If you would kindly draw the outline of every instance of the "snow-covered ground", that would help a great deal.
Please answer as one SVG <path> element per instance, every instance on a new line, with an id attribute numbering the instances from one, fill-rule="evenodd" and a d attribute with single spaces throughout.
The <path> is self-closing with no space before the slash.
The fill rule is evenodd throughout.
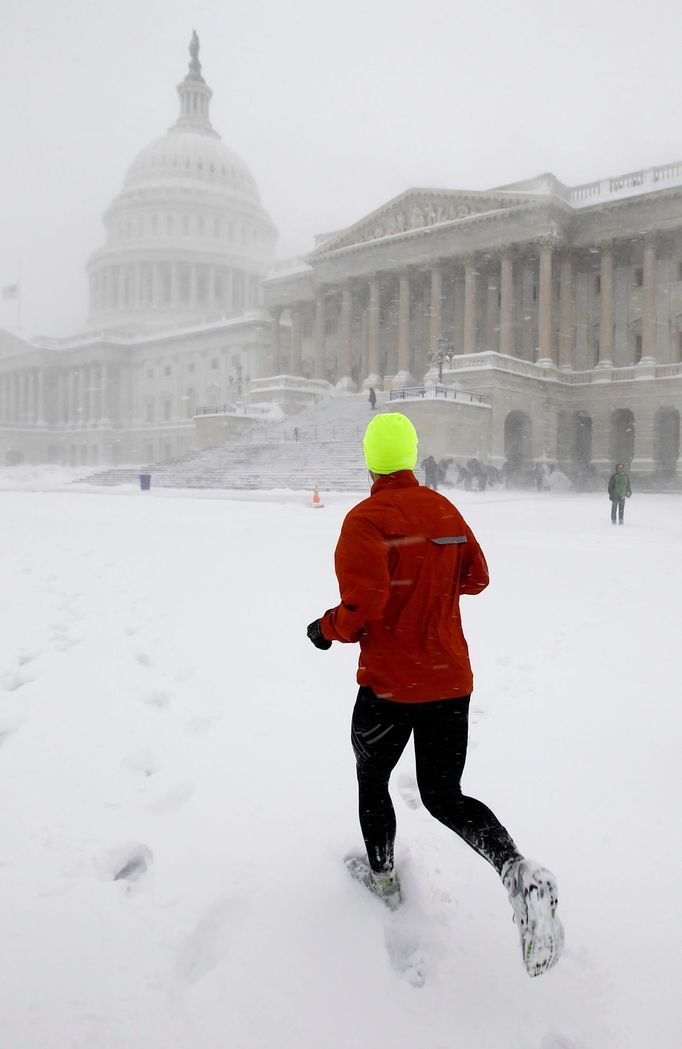
<path id="1" fill-rule="evenodd" d="M 627 503 L 625 528 L 611 528 L 607 496 L 497 492 L 455 494 L 488 556 L 493 584 L 481 597 L 463 599 L 463 614 L 477 679 L 465 789 L 491 805 L 524 850 L 556 871 L 568 947 L 558 969 L 535 981 L 525 975 L 507 898 L 493 870 L 426 814 L 414 796 L 410 750 L 393 778 L 406 905 L 393 916 L 348 877 L 341 857 L 360 842 L 348 724 L 354 697 L 355 647 L 319 652 L 306 641 L 305 625 L 338 599 L 331 555 L 342 517 L 355 498 L 323 493 L 325 508 L 313 511 L 306 494 L 61 489 L 53 472 L 49 491 L 0 490 L 0 568 L 3 590 L 0 638 L 0 1045 L 5 1049 L 574 1049 L 669 1049 L 680 1044 L 680 595 L 682 591 L 682 499 L 637 494 Z"/>

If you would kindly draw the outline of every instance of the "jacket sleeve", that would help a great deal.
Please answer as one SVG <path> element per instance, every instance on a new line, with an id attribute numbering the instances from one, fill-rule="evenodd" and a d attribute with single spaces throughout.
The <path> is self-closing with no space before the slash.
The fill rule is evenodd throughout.
<path id="1" fill-rule="evenodd" d="M 482 551 L 473 533 L 467 528 L 467 543 L 463 545 L 463 555 L 460 573 L 460 593 L 474 595 L 483 591 L 489 585 L 489 574 L 487 564 Z"/>
<path id="2" fill-rule="evenodd" d="M 611 475 L 608 482 L 608 494 L 610 499 L 613 500 L 614 493 L 615 475 Z"/>
<path id="3" fill-rule="evenodd" d="M 358 641 L 367 622 L 381 617 L 390 594 L 390 580 L 388 562 L 389 547 L 381 533 L 367 520 L 359 516 L 347 518 L 344 522 L 335 553 L 335 566 L 342 601 L 336 607 L 325 612 L 321 622 L 321 629 L 326 639 L 349 643 Z"/>
<path id="4" fill-rule="evenodd" d="M 628 473 L 627 477 L 626 496 L 630 497 L 632 493 L 630 477 Z"/>

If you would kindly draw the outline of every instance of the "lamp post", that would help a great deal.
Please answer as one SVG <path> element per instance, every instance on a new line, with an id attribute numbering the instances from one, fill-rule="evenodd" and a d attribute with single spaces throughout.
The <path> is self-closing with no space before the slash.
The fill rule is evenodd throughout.
<path id="1" fill-rule="evenodd" d="M 442 384 L 443 378 L 443 363 L 446 362 L 450 363 L 454 355 L 454 348 L 443 333 L 436 338 L 437 355 L 436 353 L 439 371 L 439 383 Z"/>

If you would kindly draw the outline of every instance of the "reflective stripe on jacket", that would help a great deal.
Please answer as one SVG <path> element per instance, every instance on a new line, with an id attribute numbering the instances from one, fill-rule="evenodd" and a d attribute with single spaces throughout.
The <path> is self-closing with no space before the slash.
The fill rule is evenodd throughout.
<path id="1" fill-rule="evenodd" d="M 423 702 L 471 694 L 473 679 L 459 612 L 459 594 L 479 594 L 490 582 L 485 558 L 474 536 L 457 509 L 445 497 L 419 484 L 411 470 L 377 478 L 368 497 L 346 515 L 335 553 L 335 565 L 342 602 L 323 616 L 321 627 L 327 639 L 361 644 L 357 683 L 371 687 L 378 696 L 398 702 Z"/>

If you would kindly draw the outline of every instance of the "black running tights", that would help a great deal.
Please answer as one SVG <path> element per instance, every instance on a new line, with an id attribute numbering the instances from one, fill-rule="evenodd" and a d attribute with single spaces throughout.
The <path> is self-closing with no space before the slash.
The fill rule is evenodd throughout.
<path id="1" fill-rule="evenodd" d="M 499 873 L 506 862 L 520 855 L 511 837 L 492 812 L 480 801 L 462 794 L 460 782 L 465 763 L 468 738 L 469 696 L 422 703 L 403 704 L 378 698 L 369 687 L 360 687 L 353 713 L 351 739 L 356 759 L 359 790 L 359 818 L 370 864 L 375 871 L 392 869 L 396 826 L 395 814 L 388 788 L 390 776 L 413 732 L 418 787 L 424 805 L 429 812 L 492 864 Z"/>

